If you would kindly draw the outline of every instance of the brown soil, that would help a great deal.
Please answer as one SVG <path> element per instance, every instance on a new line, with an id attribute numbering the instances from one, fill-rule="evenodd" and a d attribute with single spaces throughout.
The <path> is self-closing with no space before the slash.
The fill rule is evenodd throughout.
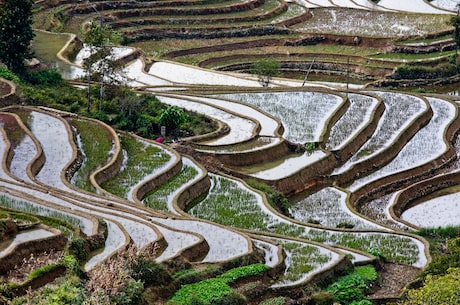
<path id="1" fill-rule="evenodd" d="M 374 292 L 367 297 L 373 300 L 392 299 L 398 298 L 403 293 L 403 289 L 412 282 L 417 279 L 418 275 L 421 273 L 421 269 L 414 267 L 406 265 L 391 263 L 385 263 L 379 271 L 379 279 L 377 285 L 374 289 Z M 380 302 L 378 303 L 385 304 Z"/>
<path id="2" fill-rule="evenodd" d="M 5 275 L 6 280 L 16 283 L 21 283 L 26 280 L 31 271 L 44 266 L 47 265 L 59 262 L 63 255 L 63 251 L 56 251 L 52 250 L 49 252 L 44 252 L 38 255 L 32 255 L 28 258 L 24 258 L 21 264 L 16 266 Z"/>
<path id="3" fill-rule="evenodd" d="M 4 82 L 0 81 L 0 96 L 3 96 L 9 94 L 11 92 L 11 88 L 10 85 Z"/>

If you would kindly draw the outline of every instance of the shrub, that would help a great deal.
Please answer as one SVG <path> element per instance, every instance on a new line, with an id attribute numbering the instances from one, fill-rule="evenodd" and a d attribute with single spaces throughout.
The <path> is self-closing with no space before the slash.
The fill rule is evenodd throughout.
<path id="1" fill-rule="evenodd" d="M 124 305 L 135 305 L 142 304 L 142 294 L 144 290 L 144 286 L 142 282 L 133 280 L 128 280 L 123 288 L 118 293 L 114 295 L 110 298 L 111 304 Z"/>
<path id="2" fill-rule="evenodd" d="M 176 106 L 170 106 L 162 112 L 159 118 L 159 124 L 163 126 L 166 126 L 168 132 L 170 130 L 174 130 L 177 128 L 183 123 L 187 121 L 187 117 L 184 112 L 184 110 Z"/>
<path id="3" fill-rule="evenodd" d="M 83 275 L 83 271 L 80 266 L 78 262 L 74 256 L 70 255 L 65 255 L 63 258 L 63 263 L 65 266 L 67 271 L 69 271 L 78 276 L 82 276 Z"/>
<path id="4" fill-rule="evenodd" d="M 370 265 L 366 265 L 355 269 L 354 273 L 360 276 L 366 280 L 372 282 L 372 281 L 376 281 L 378 277 L 378 275 L 374 267 Z"/>
<path id="5" fill-rule="evenodd" d="M 446 273 L 449 268 L 460 268 L 460 236 L 460 227 L 449 226 L 442 228 L 424 228 L 417 232 L 420 235 L 426 238 L 430 243 L 430 249 L 432 253 L 432 260 L 422 274 L 422 277 L 429 275 L 442 275 Z"/>
<path id="6" fill-rule="evenodd" d="M 422 276 L 433 275 L 442 275 L 446 273 L 449 268 L 456 268 L 460 267 L 460 247 L 456 246 L 449 247 L 449 252 L 443 254 L 439 254 L 434 256 L 431 262 L 422 274 Z"/>
<path id="7" fill-rule="evenodd" d="M 280 73 L 280 64 L 276 59 L 272 58 L 266 58 L 258 61 L 254 63 L 251 69 L 251 73 L 256 74 L 258 77 L 260 83 L 264 86 L 268 86 L 272 78 L 273 77 L 278 76 Z"/>
<path id="8" fill-rule="evenodd" d="M 159 285 L 161 286 L 166 285 L 173 280 L 167 269 L 163 265 L 159 264 L 152 260 L 149 260 L 142 256 L 139 256 L 135 261 L 133 267 L 133 278 L 142 282 L 147 285 Z"/>
<path id="9" fill-rule="evenodd" d="M 27 74 L 25 78 L 26 82 L 32 85 L 56 86 L 63 84 L 63 80 L 61 75 L 58 71 L 54 70 L 42 70 L 40 71 L 34 72 L 30 72 Z"/>
<path id="10" fill-rule="evenodd" d="M 229 304 L 245 304 L 245 299 L 240 295 L 234 292 L 228 285 L 230 283 L 238 279 L 250 276 L 257 275 L 266 271 L 268 267 L 262 264 L 253 264 L 232 269 L 214 278 L 205 280 L 195 283 L 185 285 L 175 293 L 168 304 L 187 305 L 192 304 L 192 300 L 197 304 L 222 304 L 220 305 Z"/>
<path id="11" fill-rule="evenodd" d="M 313 152 L 316 148 L 316 143 L 314 142 L 310 142 L 305 144 L 305 148 L 307 152 Z"/>
<path id="12" fill-rule="evenodd" d="M 405 305 L 420 305 L 429 304 L 433 305 L 454 304 L 460 304 L 460 291 L 458 288 L 458 284 L 460 280 L 460 268 L 452 268 L 447 271 L 447 274 L 440 276 L 427 276 L 423 286 L 419 289 L 412 289 L 408 290 L 408 300 L 403 303 Z"/>
<path id="13" fill-rule="evenodd" d="M 17 84 L 21 83 L 20 82 L 20 78 L 14 73 L 5 67 L 4 66 L 0 66 L 0 77 L 13 82 Z"/>
<path id="14" fill-rule="evenodd" d="M 196 283 L 185 285 L 174 294 L 169 303 L 172 304 L 183 305 L 187 305 L 191 304 L 191 300 L 196 299 L 195 302 L 198 301 L 202 302 L 202 304 L 211 304 L 220 300 L 226 296 L 232 293 L 231 289 L 224 280 L 215 278 Z"/>
<path id="15" fill-rule="evenodd" d="M 357 275 L 352 274 L 341 278 L 336 282 L 330 285 L 327 289 L 328 292 L 332 293 L 337 301 L 341 303 L 346 305 L 352 303 L 353 301 L 357 301 L 361 300 L 365 298 L 364 291 L 368 288 L 363 278 Z"/>
<path id="16" fill-rule="evenodd" d="M 89 255 L 89 246 L 85 239 L 81 237 L 77 237 L 69 242 L 68 246 L 68 250 L 70 254 L 74 255 L 78 261 L 82 262 L 87 260 Z"/>
<path id="17" fill-rule="evenodd" d="M 263 264 L 254 264 L 252 265 L 244 266 L 232 269 L 217 277 L 224 280 L 228 283 L 230 283 L 238 279 L 250 276 L 253 276 L 261 274 L 269 269 L 269 267 Z"/>
<path id="18" fill-rule="evenodd" d="M 62 278 L 52 284 L 48 285 L 37 291 L 28 291 L 27 295 L 15 299 L 10 303 L 15 305 L 24 304 L 47 305 L 78 305 L 83 304 L 86 299 L 85 290 L 79 278 L 74 276 Z"/>
<path id="19" fill-rule="evenodd" d="M 332 284 L 327 287 L 326 291 L 334 295 L 335 299 L 340 303 L 344 305 L 359 304 L 367 304 L 358 302 L 365 302 L 365 293 L 369 290 L 371 282 L 375 281 L 377 278 L 377 274 L 373 266 L 364 266 L 363 267 L 355 268 L 353 273 L 344 276 L 339 278 L 336 282 Z"/>

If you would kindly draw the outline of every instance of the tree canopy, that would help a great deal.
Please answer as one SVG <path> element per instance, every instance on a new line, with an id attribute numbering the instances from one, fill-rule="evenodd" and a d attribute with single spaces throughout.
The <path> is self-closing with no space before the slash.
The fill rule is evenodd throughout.
<path id="1" fill-rule="evenodd" d="M 32 2 L 29 0 L 0 0 L 0 61 L 4 63 L 9 69 L 16 73 L 21 74 L 24 72 L 24 59 L 31 58 L 32 54 L 30 47 L 30 43 L 34 36 L 32 25 Z"/>
<path id="2" fill-rule="evenodd" d="M 279 75 L 280 66 L 279 62 L 275 59 L 271 58 L 265 58 L 267 59 L 262 59 L 254 63 L 252 69 L 252 73 L 258 75 L 259 82 L 264 86 L 268 86 L 270 82 L 271 78 Z"/>
<path id="3" fill-rule="evenodd" d="M 100 98 L 99 109 L 102 106 L 104 81 L 109 81 L 110 84 L 116 85 L 119 80 L 114 73 L 122 66 L 113 58 L 113 45 L 119 44 L 121 41 L 121 35 L 110 27 L 109 26 L 92 22 L 87 30 L 83 34 L 83 42 L 89 47 L 90 55 L 89 57 L 85 59 L 83 66 L 87 72 L 88 78 L 88 112 L 90 112 L 91 104 L 89 89 L 91 76 L 100 82 Z"/>

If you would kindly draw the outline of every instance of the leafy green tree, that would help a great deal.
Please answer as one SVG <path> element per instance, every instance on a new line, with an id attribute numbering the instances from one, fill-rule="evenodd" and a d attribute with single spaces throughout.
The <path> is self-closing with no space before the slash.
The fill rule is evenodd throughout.
<path id="1" fill-rule="evenodd" d="M 100 82 L 99 110 L 101 110 L 104 93 L 104 83 L 107 82 L 112 85 L 117 85 L 120 80 L 115 74 L 121 67 L 121 65 L 117 63 L 113 56 L 113 48 L 112 46 L 120 43 L 122 39 L 121 34 L 110 27 L 109 26 L 92 22 L 83 36 L 83 42 L 88 46 L 90 54 L 84 61 L 83 66 L 87 73 L 88 87 L 88 105 L 87 109 L 89 113 L 91 109 L 90 88 L 91 77 Z"/>
<path id="2" fill-rule="evenodd" d="M 30 47 L 30 43 L 34 36 L 32 25 L 32 1 L 28 0 L 0 0 L 0 61 L 4 63 L 10 70 L 16 73 L 21 74 L 25 72 L 24 59 L 31 58 L 32 54 Z"/>
<path id="3" fill-rule="evenodd" d="M 159 124 L 163 126 L 166 126 L 167 130 L 174 130 L 179 127 L 182 123 L 186 122 L 187 118 L 185 113 L 184 110 L 176 106 L 170 106 L 162 112 L 159 118 Z"/>
<path id="4" fill-rule="evenodd" d="M 252 67 L 252 73 L 258 75 L 259 82 L 265 87 L 268 86 L 272 78 L 279 75 L 280 65 L 278 61 L 272 58 L 265 58 L 267 59 L 262 59 L 254 63 Z"/>

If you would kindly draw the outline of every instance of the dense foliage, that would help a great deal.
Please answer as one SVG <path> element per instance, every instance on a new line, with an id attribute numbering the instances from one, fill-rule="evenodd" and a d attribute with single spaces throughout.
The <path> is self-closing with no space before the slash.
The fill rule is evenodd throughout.
<path id="1" fill-rule="evenodd" d="M 276 59 L 270 58 L 266 58 L 258 61 L 253 64 L 251 71 L 252 73 L 257 75 L 260 83 L 264 86 L 268 86 L 272 78 L 279 75 L 280 73 L 280 64 Z"/>
<path id="2" fill-rule="evenodd" d="M 377 274 L 373 266 L 363 266 L 355 269 L 352 273 L 339 278 L 337 281 L 328 286 L 326 290 L 331 293 L 340 304 L 347 305 L 368 305 L 372 304 L 370 301 L 366 300 L 365 293 L 369 291 L 372 285 L 377 279 Z"/>
<path id="3" fill-rule="evenodd" d="M 430 243 L 430 251 L 432 255 L 432 260 L 431 262 L 422 274 L 422 278 L 429 275 L 442 275 L 446 273 L 449 268 L 460 268 L 460 227 L 453 227 L 449 226 L 444 228 L 439 228 L 433 229 L 431 228 L 419 230 L 418 234 L 426 238 Z"/>
<path id="4" fill-rule="evenodd" d="M 400 305 L 416 305 L 429 304 L 433 305 L 456 304 L 460 304 L 460 295 L 458 285 L 460 278 L 460 227 L 447 226 L 440 228 L 423 228 L 416 233 L 427 239 L 430 243 L 430 250 L 432 257 L 432 261 L 427 267 L 421 275 L 422 285 L 419 289 L 413 288 L 407 290 L 406 299 L 398 303 Z"/>
<path id="5" fill-rule="evenodd" d="M 259 275 L 269 269 L 267 266 L 262 264 L 253 264 L 255 265 L 244 266 L 232 269 L 216 277 L 191 284 L 185 285 L 175 293 L 169 302 L 172 305 L 186 305 L 199 304 L 206 305 L 211 304 L 215 305 L 220 304 L 245 304 L 244 298 L 233 291 L 229 284 L 239 279 L 251 276 Z"/>
<path id="6" fill-rule="evenodd" d="M 51 70 L 32 71 L 19 76 L 8 69 L 0 66 L 0 77 L 13 81 L 19 86 L 18 93 L 25 104 L 29 105 L 53 107 L 57 109 L 91 116 L 119 129 L 135 133 L 143 137 L 154 139 L 160 135 L 162 125 L 167 126 L 167 135 L 184 136 L 189 136 L 211 132 L 217 127 L 216 123 L 203 115 L 193 112 L 186 112 L 180 108 L 162 104 L 155 96 L 147 94 L 139 95 L 132 92 L 123 87 L 106 84 L 104 98 L 101 104 L 94 103 L 100 96 L 100 86 L 90 86 L 90 92 L 91 108 L 88 112 L 88 100 L 86 90 L 79 89 L 65 82 L 57 71 Z"/>
<path id="7" fill-rule="evenodd" d="M 458 288 L 458 284 L 460 280 L 460 268 L 449 268 L 444 276 L 436 276 L 428 275 L 425 280 L 423 286 L 419 289 L 409 289 L 407 295 L 407 301 L 400 304 L 407 305 L 423 305 L 428 304 L 433 305 L 456 304 L 460 304 L 460 291 Z"/>
<path id="8" fill-rule="evenodd" d="M 32 1 L 28 0 L 2 0 L 0 3 L 0 62 L 3 62 L 10 70 L 21 74 L 25 72 L 24 59 L 27 59 L 31 57 L 30 43 L 34 36 L 32 25 Z"/>

